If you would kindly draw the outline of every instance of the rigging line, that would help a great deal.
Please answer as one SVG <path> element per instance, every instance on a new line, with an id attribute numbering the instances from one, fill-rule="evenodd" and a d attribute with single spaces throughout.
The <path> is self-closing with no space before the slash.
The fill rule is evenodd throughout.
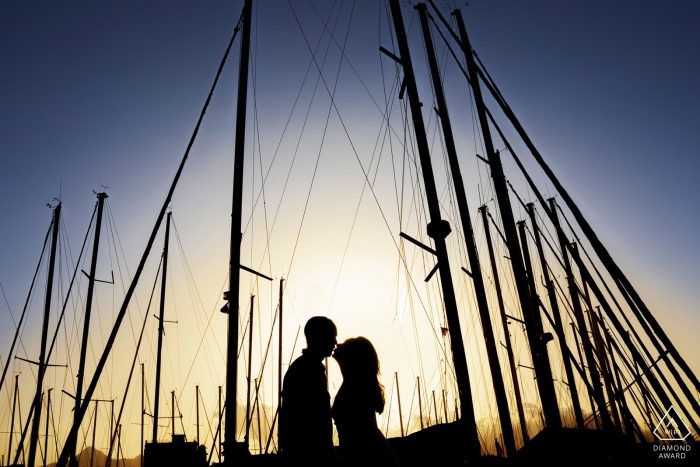
<path id="1" fill-rule="evenodd" d="M 257 94 L 257 62 L 255 62 L 253 66 L 253 101 L 254 111 L 255 133 L 257 136 L 257 141 L 259 161 L 258 167 L 259 165 L 261 184 L 261 189 L 263 201 L 263 210 L 265 223 L 266 237 L 266 247 L 268 262 L 268 270 L 272 271 L 270 244 L 270 230 L 268 222 L 268 218 L 266 202 L 265 187 L 263 182 L 262 159 L 262 144 L 260 140 L 260 129 L 258 117 Z M 254 56 L 257 60 L 257 47 L 256 47 Z M 258 285 L 258 279 L 256 275 L 255 285 Z M 253 161 L 255 158 L 255 152 L 253 149 Z M 264 261 L 264 254 L 260 262 Z M 251 247 L 251 257 L 252 255 L 253 250 Z M 255 178 L 255 174 L 253 174 L 253 179 Z M 251 234 L 251 243 L 253 238 Z M 257 20 L 257 12 L 256 14 L 256 22 Z M 257 28 L 256 30 L 256 38 L 257 36 Z M 253 263 L 251 258 L 251 264 Z"/>
<path id="2" fill-rule="evenodd" d="M 478 153 L 476 145 L 478 139 L 482 148 L 482 155 L 484 150 L 483 143 L 483 136 L 480 127 L 476 127 L 476 123 L 474 105 L 471 87 L 469 85 L 468 89 L 470 100 L 470 104 L 472 120 L 472 130 L 475 137 L 474 144 L 475 142 L 475 151 Z M 430 18 L 446 46 L 449 50 L 455 61 L 469 83 L 471 83 L 469 77 L 450 44 L 448 40 L 444 35 L 432 16 L 430 14 Z M 492 196 L 493 196 L 493 187 L 491 177 L 487 178 L 488 186 L 490 187 Z M 480 166 L 477 162 L 477 169 L 479 173 L 479 177 L 483 183 Z"/>
<path id="3" fill-rule="evenodd" d="M 700 382 L 676 349 L 642 299 L 604 246 L 566 190 L 561 184 L 532 142 L 511 110 L 505 105 L 503 100 L 497 97 L 496 92 L 492 91 L 494 97 L 517 131 L 542 169 L 555 186 L 560 195 L 565 201 L 599 258 L 615 281 L 621 294 L 625 297 L 633 312 L 642 325 L 645 320 L 670 351 L 674 359 L 694 385 L 700 389 Z M 681 378 L 677 376 L 677 381 L 684 392 L 689 391 Z M 654 343 L 658 342 L 653 337 L 653 333 L 645 329 Z M 539 192 L 533 185 L 533 189 L 540 199 Z M 603 305 L 607 312 L 609 307 L 604 303 Z M 598 291 L 596 295 L 602 296 L 602 292 Z M 490 87 L 489 83 L 485 81 L 486 87 Z M 477 68 L 477 72 L 481 73 L 481 69 Z M 577 263 L 581 260 L 577 259 Z"/>
<path id="4" fill-rule="evenodd" d="M 458 58 L 450 44 L 448 40 L 444 35 L 442 31 L 435 21 L 432 15 L 429 15 L 429 18 L 432 22 L 435 28 L 445 44 L 447 48 L 450 52 L 455 61 L 469 83 L 471 83 L 470 79 L 464 67 Z M 483 138 L 480 130 L 473 125 L 473 131 L 480 141 L 482 147 L 482 151 L 484 151 L 483 144 Z M 473 103 L 471 87 L 469 87 L 469 91 L 470 101 L 472 112 L 472 121 L 474 125 L 474 103 Z M 476 144 L 476 138 L 475 139 L 475 146 Z"/>
<path id="5" fill-rule="evenodd" d="M 54 347 L 66 310 L 71 292 L 79 267 L 80 260 L 85 250 L 86 245 L 95 215 L 97 208 L 97 203 L 96 205 L 91 218 L 86 233 L 75 268 L 74 269 L 73 273 L 67 293 L 64 299 L 62 309 L 57 322 L 55 331 L 47 354 L 46 361 L 48 363 L 52 354 Z"/>
<path id="6" fill-rule="evenodd" d="M 19 322 L 17 325 L 14 338 L 7 356 L 7 360 L 0 380 L 0 390 L 5 379 L 7 371 L 12 360 L 12 354 L 17 341 L 26 312 L 34 287 L 35 281 L 42 263 L 49 236 L 53 226 L 53 219 L 46 234 L 39 261 L 37 265 L 23 309 Z M 20 340 L 20 345 L 24 347 L 21 342 L 21 337 Z M 14 323 L 14 317 L 12 317 L 13 321 Z M 8 305 L 8 311 L 9 309 L 9 303 Z M 4 288 L 3 293 L 4 295 Z"/>
<path id="7" fill-rule="evenodd" d="M 379 105 L 354 67 L 345 53 L 344 47 L 342 48 L 336 39 L 331 31 L 329 31 L 330 37 L 340 50 L 342 58 L 346 61 L 355 74 L 372 101 L 377 108 L 391 130 L 397 137 L 399 136 L 391 125 L 389 121 L 389 117 L 384 113 Z M 328 30 L 327 25 L 323 20 L 318 12 L 310 0 L 307 1 L 312 7 L 319 18 L 324 25 L 324 29 Z M 393 42 L 393 36 L 392 38 L 392 44 Z"/>
<path id="8" fill-rule="evenodd" d="M 168 263 L 168 267 L 171 269 L 168 275 L 171 285 L 170 289 L 173 302 L 173 309 L 175 316 L 175 322 L 179 321 L 179 317 L 177 309 L 177 301 L 175 295 L 175 288 L 173 271 L 172 270 L 174 261 Z M 175 325 L 175 333 L 176 347 L 178 366 L 177 364 L 178 372 L 178 378 L 177 380 L 180 384 L 182 380 L 181 375 L 181 369 L 179 363 L 181 361 L 180 354 L 180 344 L 179 325 Z M 173 373 L 173 380 L 175 380 L 175 376 Z M 171 373 L 172 371 L 172 361 L 171 363 Z"/>
<path id="9" fill-rule="evenodd" d="M 213 440 L 214 436 L 214 433 L 211 426 L 211 421 L 206 410 L 206 404 L 203 403 L 201 406 L 204 412 L 205 420 L 207 421 L 207 425 L 209 429 L 209 434 L 212 438 Z M 206 445 L 206 444 L 209 439 L 208 437 L 203 440 L 205 442 L 197 441 L 202 445 Z M 209 459 L 211 459 L 211 455 L 210 453 Z"/>
<path id="10" fill-rule="evenodd" d="M 173 385 L 175 384 L 176 378 L 174 372 L 173 363 L 173 359 L 170 350 L 171 350 L 170 345 L 171 342 L 164 329 L 163 332 L 166 351 L 167 351 L 168 361 L 171 370 L 171 374 Z M 168 266 L 170 269 L 168 273 L 169 278 L 166 278 L 166 280 L 170 280 L 171 284 L 170 289 L 172 289 L 174 285 L 172 281 L 172 262 L 169 262 Z M 164 302 L 167 300 L 167 289 L 166 291 L 166 297 L 162 297 Z M 173 323 L 175 328 L 177 329 L 177 323 Z M 177 340 L 177 330 L 176 333 L 176 337 L 172 340 Z M 175 341 L 175 347 L 179 347 Z M 177 322 L 177 316 L 175 320 Z"/>
<path id="11" fill-rule="evenodd" d="M 331 102 L 329 106 L 323 133 L 321 139 L 321 143 L 315 165 L 301 220 L 290 262 L 286 276 L 289 277 L 293 263 L 309 202 L 323 148 L 332 110 L 335 105 L 334 97 L 336 92 L 343 60 L 341 59 L 336 73 L 336 77 L 332 93 L 328 91 Z M 344 51 L 349 35 L 353 12 L 354 12 L 355 1 L 353 0 L 344 43 L 343 50 Z M 290 1 L 288 0 L 289 5 L 293 12 L 303 36 L 310 50 L 310 47 L 297 16 Z M 327 90 L 328 88 L 321 68 L 319 68 L 319 74 Z M 316 64 L 315 55 L 313 59 Z"/>
<path id="12" fill-rule="evenodd" d="M 141 344 L 148 318 L 160 271 L 163 264 L 163 254 L 162 256 L 155 274 L 155 278 L 149 300 L 139 337 L 134 354 L 134 356 L 124 392 L 119 412 L 115 422 L 117 427 L 120 423 L 123 411 L 128 395 L 128 393 L 134 370 L 138 357 Z M 107 456 L 106 467 L 110 466 L 111 459 L 113 448 L 117 435 L 117 431 L 115 430 L 110 441 L 109 451 Z"/>
<path id="13" fill-rule="evenodd" d="M 334 286 L 330 301 L 329 300 L 328 314 L 331 308 L 337 287 L 349 246 L 361 205 L 368 180 L 365 180 L 360 195 L 348 238 Z M 384 137 L 383 139 L 385 142 L 388 131 L 388 125 L 385 130 L 382 122 L 375 145 L 375 146 L 369 166 L 372 166 L 379 142 L 381 138 L 382 132 L 384 129 Z M 383 150 L 383 142 L 379 151 L 379 155 L 373 183 L 376 183 L 376 179 Z M 392 109 L 393 107 L 394 100 L 392 100 Z"/>
<path id="14" fill-rule="evenodd" d="M 91 382 L 86 392 L 85 397 L 86 402 L 82 404 L 76 417 L 76 421 L 71 428 L 71 434 L 77 435 L 80 423 L 84 417 L 89 401 L 93 394 L 100 376 L 110 352 L 113 343 L 129 304 L 155 239 L 157 233 L 180 177 L 192 146 L 195 140 L 210 101 L 234 39 L 239 30 L 235 29 L 234 34 L 227 48 L 218 70 L 213 84 L 187 147 L 174 178 L 165 200 L 160 211 L 141 260 L 118 315 L 108 341 L 108 346 L 100 359 Z M 70 453 L 65 444 L 56 466 L 65 467 Z"/>
<path id="15" fill-rule="evenodd" d="M 567 217 L 557 202 L 556 204 L 559 210 L 566 223 L 569 227 L 573 236 L 576 240 L 578 245 L 580 246 L 597 275 L 603 284 L 606 290 L 613 301 L 629 327 L 632 328 L 632 326 L 622 309 L 620 305 L 605 281 L 602 276 L 600 272 L 586 250 L 585 246 L 584 246 L 569 222 Z M 638 335 L 636 339 L 639 339 Z"/>
<path id="16" fill-rule="evenodd" d="M 301 25 L 298 17 L 290 1 L 288 1 L 298 25 L 306 43 L 307 47 L 312 54 L 313 60 L 319 72 L 320 78 L 323 82 L 331 101 L 331 107 L 334 108 L 342 125 L 355 156 L 367 181 L 369 182 L 368 174 L 359 158 L 359 156 L 350 136 L 346 126 L 341 116 L 338 108 L 335 102 L 334 95 L 330 90 L 323 75 L 322 70 L 319 66 L 315 56 L 311 50 L 311 48 L 305 33 Z M 391 233 L 391 229 L 377 197 L 370 183 L 370 189 L 376 202 L 385 223 L 390 233 Z M 393 235 L 390 236 L 395 246 L 400 254 L 400 250 Z M 291 264 L 287 274 L 289 278 L 289 272 L 291 269 Z M 433 332 L 436 332 L 433 326 Z M 419 300 L 423 301 L 419 296 Z"/>
<path id="17" fill-rule="evenodd" d="M 186 270 L 189 274 L 189 276 L 198 298 L 203 311 L 205 308 L 200 293 L 193 276 L 190 265 L 183 248 L 177 227 L 176 226 L 174 216 L 171 216 L 171 220 L 179 248 Z M 221 347 L 216 337 L 215 333 L 211 333 L 213 337 L 222 360 L 226 361 L 224 355 L 221 351 Z M 205 337 L 211 322 L 211 316 L 208 323 L 202 335 L 202 340 Z M 183 384 L 183 388 L 186 386 L 187 378 Z M 221 296 L 221 292 L 223 291 L 223 287 L 218 296 Z M 197 356 L 195 353 L 195 360 Z M 214 310 L 216 310 L 216 305 Z"/>
<path id="18" fill-rule="evenodd" d="M 320 74 L 316 81 L 314 88 L 304 120 L 301 130 L 295 149 L 294 154 L 292 158 L 292 162 L 289 168 L 282 191 L 282 193 L 280 197 L 280 201 L 277 207 L 273 221 L 272 226 L 270 232 L 274 231 L 277 219 L 287 187 L 296 159 L 306 126 L 316 94 L 320 80 L 321 80 L 321 74 Z M 313 60 L 309 63 L 309 67 L 307 70 L 307 76 L 309 71 L 314 63 L 315 56 L 322 41 L 322 36 L 318 42 L 315 50 L 313 54 Z M 323 69 L 327 58 L 330 47 L 330 44 L 326 49 L 323 60 L 321 65 L 321 69 Z M 339 18 L 339 14 L 336 18 L 336 21 L 334 25 L 334 30 L 337 25 Z M 303 88 L 303 82 L 299 92 L 297 96 L 297 101 Z M 271 166 L 268 170 L 268 175 L 271 168 Z M 252 217 L 250 217 L 248 224 L 249 224 Z M 259 193 L 258 198 L 259 199 L 261 193 Z M 291 120 L 291 113 L 289 118 Z M 306 79 L 306 75 L 304 81 L 304 83 Z M 265 253 L 263 251 L 263 256 Z M 262 265 L 262 260 L 260 264 Z M 287 123 L 289 123 L 289 119 Z M 295 105 L 296 107 L 296 100 Z M 256 204 L 257 206 L 257 199 Z M 329 16 L 330 19 L 330 13 Z M 280 142 L 281 145 L 281 139 Z M 285 287 L 286 290 L 286 284 Z"/>
<path id="19" fill-rule="evenodd" d="M 272 160 L 263 181 L 263 187 L 265 183 L 276 158 L 297 104 L 313 64 L 313 60 L 311 60 L 307 68 L 304 78 L 300 87 L 289 115 L 288 117 L 274 153 Z M 317 43 L 314 51 L 314 55 L 317 53 L 323 38 L 323 33 Z M 252 212 L 242 232 L 245 234 L 252 218 Z M 338 0 L 335 0 L 329 13 L 328 19 L 329 21 Z M 254 210 L 262 193 L 259 191 L 253 209 Z M 312 96 L 312 103 L 314 95 L 315 97 L 316 87 Z M 337 23 L 337 17 L 334 26 L 334 30 Z M 305 123 L 302 127 L 302 133 L 305 126 Z M 328 48 L 325 52 L 327 57 Z M 324 57 L 324 64 L 325 62 L 325 55 Z M 318 79 L 316 85 L 318 85 Z M 308 111 L 307 113 L 307 119 L 308 117 Z"/>
<path id="20" fill-rule="evenodd" d="M 401 227 L 402 211 L 402 199 L 400 201 L 398 189 L 396 182 L 396 172 L 392 139 L 391 135 L 389 133 L 389 146 L 391 155 L 393 176 L 395 195 L 397 203 L 397 212 L 399 220 L 399 224 Z M 382 87 L 384 98 L 384 105 L 385 113 L 389 114 L 389 100 L 387 95 L 386 82 L 386 78 L 384 70 L 382 57 L 378 56 L 381 73 L 382 83 Z M 378 11 L 378 32 L 377 36 L 378 42 L 377 46 L 381 47 L 381 27 L 382 23 L 381 18 L 381 4 L 377 1 Z M 396 71 L 391 88 L 390 95 L 392 95 L 395 88 L 399 82 L 399 76 L 398 69 L 394 69 Z M 393 110 L 394 99 L 391 99 L 391 107 Z"/>
<path id="21" fill-rule="evenodd" d="M 109 243 L 109 234 L 111 234 L 111 244 L 114 251 L 122 287 L 122 291 L 126 294 L 124 287 L 124 278 L 123 278 L 121 265 L 122 263 L 119 259 L 119 251 L 117 251 L 117 244 L 119 244 L 120 249 L 127 275 L 127 278 L 131 279 L 131 275 L 128 266 L 124 252 L 116 226 L 116 222 L 114 218 L 110 203 L 108 199 L 105 199 L 105 204 L 107 208 L 107 217 L 109 229 L 107 238 Z M 135 344 L 136 342 L 136 336 L 134 331 L 132 318 L 130 312 L 128 316 L 129 318 L 130 328 L 132 332 L 132 337 Z M 141 312 L 140 304 L 137 297 L 134 297 L 139 312 Z M 111 255 L 112 251 L 110 248 L 110 263 L 111 261 Z"/>
<path id="22" fill-rule="evenodd" d="M 319 69 L 320 77 L 329 95 L 332 105 L 335 109 L 341 123 L 351 146 L 354 154 L 359 163 L 365 177 L 369 182 L 369 177 L 364 167 L 359 159 L 359 156 L 350 136 L 346 126 L 341 116 L 336 104 L 333 96 L 324 77 L 314 55 L 313 59 L 316 66 Z M 291 8 L 301 32 L 310 51 L 311 49 L 305 34 L 294 9 L 293 8 L 290 1 L 288 0 Z M 391 233 L 391 229 L 376 196 L 373 189 L 371 188 L 372 193 L 379 208 L 386 225 Z M 397 248 L 396 240 L 392 236 L 392 240 Z"/>
<path id="23" fill-rule="evenodd" d="M 200 317 L 199 312 L 205 312 L 205 308 L 202 303 L 201 308 L 197 304 L 195 295 L 199 295 L 197 290 L 193 291 L 193 286 L 196 289 L 196 284 L 192 275 L 188 268 L 187 260 L 178 234 L 177 239 L 178 250 L 185 274 L 185 281 L 192 308 L 195 310 L 195 317 L 200 336 L 202 335 L 202 328 L 204 324 L 200 322 Z M 212 371 L 210 359 L 211 349 L 208 347 L 205 348 L 205 359 L 210 376 Z M 171 215 L 171 222 L 174 222 Z M 181 387 L 187 387 L 181 384 Z M 210 353 L 206 353 L 208 349 Z"/>
<path id="24" fill-rule="evenodd" d="M 214 315 L 218 307 L 215 305 L 209 317 L 209 320 L 205 329 L 194 357 L 193 358 L 193 362 L 187 374 L 183 387 L 185 386 L 188 380 L 196 362 L 196 359 L 201 348 L 204 342 L 205 337 L 207 332 L 211 326 L 211 322 Z M 221 296 L 226 285 L 228 280 L 228 273 L 223 283 L 218 296 Z"/>

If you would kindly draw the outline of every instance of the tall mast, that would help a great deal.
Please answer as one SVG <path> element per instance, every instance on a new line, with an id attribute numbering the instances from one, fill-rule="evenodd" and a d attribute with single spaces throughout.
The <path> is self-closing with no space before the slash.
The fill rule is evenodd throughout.
<path id="1" fill-rule="evenodd" d="M 400 422 L 401 436 L 404 437 L 405 435 L 402 415 L 401 402 L 399 385 L 398 372 L 395 372 L 395 378 L 397 394 L 398 407 L 399 417 Z"/>
<path id="2" fill-rule="evenodd" d="M 421 393 L 420 384 L 420 376 L 417 376 L 417 386 L 418 396 L 419 414 L 421 430 L 424 428 L 423 412 L 422 405 Z"/>
<path id="3" fill-rule="evenodd" d="M 104 349 L 97 363 L 93 376 L 86 390 L 85 401 L 80 407 L 78 420 L 82 421 L 88 408 L 88 403 L 94 393 L 103 370 L 106 364 L 135 290 L 137 286 L 154 243 L 160 226 L 167 210 L 189 155 L 190 151 L 198 133 L 202 120 L 205 114 L 227 57 L 234 37 L 237 31 L 234 31 L 234 36 L 229 43 L 213 84 L 182 159 L 168 191 L 167 195 L 162 205 L 142 256 L 115 320 Z M 70 451 L 66 442 L 62 450 L 57 463 L 57 467 L 65 467 L 68 463 L 70 456 Z M 80 427 L 79 423 L 73 423 L 70 429 L 70 436 L 76 437 Z"/>
<path id="4" fill-rule="evenodd" d="M 612 414 L 612 418 L 615 425 L 620 428 L 622 427 L 614 395 L 612 376 L 605 349 L 605 345 L 602 339 L 594 311 L 590 299 L 585 281 L 583 283 L 584 293 L 584 297 L 587 307 L 587 313 L 593 338 L 594 349 L 599 363 L 605 389 L 608 398 L 610 410 Z M 577 250 L 576 243 L 573 243 L 574 251 L 577 255 Z"/>
<path id="5" fill-rule="evenodd" d="M 539 358 L 533 362 L 537 371 L 537 365 L 539 364 L 539 372 L 546 375 L 549 375 L 549 379 L 545 381 L 538 381 L 538 387 L 540 387 L 540 392 L 546 391 L 552 394 L 556 402 L 556 393 L 554 388 L 551 368 L 548 354 L 547 343 L 554 338 L 549 333 L 545 334 L 539 309 L 540 300 L 538 295 L 534 278 L 534 272 L 531 261 L 525 228 L 525 221 L 520 221 L 518 224 L 526 275 L 526 280 L 530 293 L 531 315 L 524 315 L 529 340 L 538 342 L 539 346 Z"/>
<path id="6" fill-rule="evenodd" d="M 199 447 L 200 443 L 200 436 L 199 415 L 199 385 L 197 385 L 196 388 L 196 428 L 197 444 Z"/>
<path id="7" fill-rule="evenodd" d="M 251 295 L 251 300 L 249 324 L 249 337 L 248 358 L 247 381 L 246 415 L 246 427 L 245 442 L 249 447 L 250 424 L 252 419 L 251 408 L 251 401 L 250 397 L 251 387 L 252 365 L 252 353 L 253 337 L 254 303 L 255 295 Z M 278 441 L 278 446 L 282 446 L 279 440 Z M 278 435 L 279 437 L 279 430 Z"/>
<path id="8" fill-rule="evenodd" d="M 141 363 L 141 413 L 140 450 L 140 463 L 141 467 L 143 467 L 144 459 L 143 460 L 144 448 L 144 428 L 145 406 L 145 378 L 144 363 Z"/>
<path id="9" fill-rule="evenodd" d="M 582 346 L 579 341 L 576 326 L 572 321 L 571 325 L 575 341 L 576 346 L 581 369 L 582 369 L 581 378 L 587 381 L 585 373 L 585 361 L 581 352 L 581 348 Z M 589 389 L 588 394 L 589 398 L 589 402 L 591 409 L 591 417 L 593 418 L 596 430 L 600 429 L 598 418 L 595 408 L 593 397 L 593 392 Z M 588 385 L 589 388 L 592 386 Z"/>
<path id="10" fill-rule="evenodd" d="M 564 265 L 571 302 L 586 360 L 593 389 L 593 398 L 598 406 L 600 416 L 604 430 L 613 429 L 613 425 L 605 404 L 599 373 L 597 369 L 597 364 L 594 358 L 580 301 L 578 287 L 575 281 L 566 247 L 567 239 L 563 237 L 563 232 L 559 224 L 555 198 L 549 198 L 551 218 L 558 233 L 562 257 Z"/>
<path id="11" fill-rule="evenodd" d="M 281 277 L 279 287 L 279 333 L 278 378 L 278 396 L 277 413 L 280 413 L 282 397 L 282 387 L 283 379 L 282 381 L 283 347 L 283 291 L 284 279 Z M 279 435 L 279 427 L 278 429 L 278 437 Z M 278 440 L 278 446 L 279 444 L 279 438 Z"/>
<path id="12" fill-rule="evenodd" d="M 117 452 L 117 459 L 116 466 L 119 467 L 119 463 L 121 450 L 121 438 L 122 424 L 119 424 L 118 429 L 118 433 Z"/>
<path id="13" fill-rule="evenodd" d="M 98 415 L 98 405 L 100 401 L 99 400 L 95 400 L 95 412 L 93 428 L 92 439 L 91 455 L 90 460 L 90 467 L 94 467 L 95 446 L 96 436 L 96 431 Z"/>
<path id="14" fill-rule="evenodd" d="M 399 0 L 390 0 L 391 12 L 404 75 L 404 80 L 411 110 L 418 154 L 420 159 L 430 219 L 426 232 L 434 241 L 448 326 L 456 380 L 462 408 L 462 416 L 460 425 L 466 438 L 466 458 L 473 459 L 480 457 L 480 446 L 477 430 L 467 363 L 453 284 L 445 239 L 451 231 L 449 223 L 441 218 L 439 202 L 432 168 L 428 143 L 414 74 L 400 6 Z"/>
<path id="15" fill-rule="evenodd" d="M 46 466 L 48 456 L 49 440 L 48 442 L 49 424 L 51 411 L 51 392 L 53 388 L 47 389 L 47 406 L 45 428 L 45 439 L 44 450 L 43 463 L 43 467 L 47 467 Z"/>
<path id="16" fill-rule="evenodd" d="M 17 325 L 11 346 L 7 355 L 7 359 L 2 372 L 2 376 L 0 376 L 0 389 L 2 389 L 4 381 L 12 359 L 13 352 L 19 336 L 20 332 L 33 291 L 36 279 L 40 270 L 49 236 L 52 230 L 52 226 L 51 223 L 46 233 L 39 261 L 37 264 L 23 309 L 21 316 Z M 10 462 L 10 458 L 8 456 L 8 463 Z"/>
<path id="17" fill-rule="evenodd" d="M 85 365 L 89 336 L 89 332 L 94 290 L 97 263 L 104 204 L 105 199 L 109 196 L 103 192 L 97 194 L 98 202 L 97 217 L 93 245 L 88 287 L 81 345 L 81 350 L 77 378 L 76 392 L 75 396 L 74 423 L 80 423 L 79 416 L 79 410 L 82 402 Z M 71 466 L 77 466 L 78 464 L 75 454 L 77 443 L 77 436 L 75 437 L 69 437 L 71 452 Z"/>
<path id="18" fill-rule="evenodd" d="M 171 434 L 172 438 L 170 439 L 174 440 L 175 432 L 175 398 L 174 391 L 175 390 L 171 391 Z"/>
<path id="19" fill-rule="evenodd" d="M 256 377 L 255 381 L 256 391 L 256 395 L 255 402 L 257 413 L 257 428 L 258 434 L 257 438 L 258 446 L 258 453 L 262 455 L 262 446 L 261 423 L 260 409 L 259 392 L 260 388 L 258 384 L 258 380 Z"/>
<path id="20" fill-rule="evenodd" d="M 610 359 L 611 371 L 614 371 L 615 380 L 617 385 L 618 401 L 621 407 L 626 430 L 631 430 L 636 423 L 634 419 L 631 415 L 625 398 L 621 381 L 619 369 L 616 363 L 612 344 L 612 340 L 607 329 L 606 329 L 602 314 L 599 305 L 597 308 L 600 325 L 603 332 L 603 342 L 607 349 Z"/>
<path id="21" fill-rule="evenodd" d="M 521 251 L 518 242 L 518 237 L 499 153 L 494 149 L 474 60 L 463 19 L 460 10 L 456 10 L 452 13 L 456 18 L 473 91 L 476 106 L 492 176 L 498 204 L 502 219 L 516 287 L 523 316 L 529 320 L 538 310 L 532 308 L 530 301 Z M 526 326 L 528 338 L 537 380 L 537 385 L 545 418 L 548 426 L 552 428 L 558 428 L 562 426 L 551 374 L 546 372 L 549 368 L 549 361 L 545 362 L 543 353 L 538 336 Z"/>
<path id="22" fill-rule="evenodd" d="M 506 391 L 500 366 L 479 259 L 477 250 L 463 181 L 459 164 L 448 110 L 445 98 L 427 16 L 427 7 L 423 2 L 414 7 L 418 10 L 432 79 L 433 86 L 438 108 L 438 115 L 442 126 L 444 139 L 458 207 L 471 271 L 468 275 L 472 278 L 478 307 L 496 401 L 498 409 L 500 424 L 507 453 L 512 456 L 516 453 L 516 449 Z"/>
<path id="23" fill-rule="evenodd" d="M 220 385 L 218 388 L 218 431 L 220 434 L 218 441 L 218 453 L 219 463 L 221 463 L 222 449 L 222 419 L 223 415 L 222 408 L 222 388 Z"/>
<path id="24" fill-rule="evenodd" d="M 226 430 L 230 429 L 230 438 L 221 432 L 231 448 L 227 451 L 230 455 L 234 452 L 237 418 L 237 403 L 236 403 L 238 363 L 237 359 L 239 314 L 238 305 L 239 300 L 240 254 L 243 177 L 246 122 L 246 114 L 251 26 L 252 0 L 245 0 L 243 18 L 239 68 L 234 159 L 233 190 L 231 225 L 229 277 L 228 304 L 228 335 L 226 381 L 226 400 L 230 402 L 226 412 Z M 225 460 L 227 465 L 233 465 L 233 456 L 227 456 Z"/>
<path id="25" fill-rule="evenodd" d="M 555 328 L 560 343 L 562 358 L 567 379 L 577 426 L 580 429 L 584 429 L 584 422 L 578 394 L 570 359 L 571 355 L 565 350 L 567 349 L 564 330 L 553 281 L 551 280 L 541 240 L 534 207 L 534 203 L 528 203 L 526 207 L 530 218 L 536 245 L 549 300 L 550 306 L 554 320 Z"/>
<path id="26" fill-rule="evenodd" d="M 14 430 L 15 422 L 15 414 L 17 402 L 18 392 L 18 383 L 19 373 L 15 377 L 15 386 L 13 398 L 11 421 L 9 436 L 8 455 L 8 464 L 11 462 L 12 448 Z"/>
<path id="27" fill-rule="evenodd" d="M 435 425 L 439 424 L 439 418 L 436 401 L 435 394 L 435 390 L 433 390 L 432 393 L 432 397 L 434 409 L 435 417 Z"/>
<path id="28" fill-rule="evenodd" d="M 40 355 L 38 364 L 37 387 L 33 402 L 33 415 L 29 454 L 27 461 L 28 467 L 35 467 L 36 453 L 40 427 L 41 410 L 41 401 L 42 389 L 46 366 L 46 348 L 51 305 L 54 273 L 60 222 L 61 202 L 55 207 L 53 215 L 53 223 L 52 240 L 48 273 L 42 330 L 40 351 Z"/>
<path id="29" fill-rule="evenodd" d="M 442 390 L 443 408 L 445 420 L 445 423 L 449 423 L 447 407 L 446 390 L 444 389 Z"/>
<path id="30" fill-rule="evenodd" d="M 164 313 L 166 293 L 166 286 L 168 259 L 169 236 L 172 212 L 168 212 L 167 216 L 163 255 L 163 264 L 161 284 L 161 291 L 158 324 L 158 338 L 157 357 L 156 374 L 153 421 L 152 443 L 157 443 L 158 426 L 161 373 L 162 351 L 162 343 L 164 331 Z"/>
<path id="31" fill-rule="evenodd" d="M 529 442 L 529 436 L 527 430 L 527 422 L 524 411 L 517 370 L 509 332 L 507 317 L 503 300 L 502 292 L 499 275 L 497 267 L 493 245 L 490 233 L 489 222 L 487 216 L 487 206 L 485 205 L 479 208 L 482 216 L 482 222 L 484 227 L 494 283 L 504 332 L 504 339 L 512 377 L 518 412 L 522 437 L 524 443 Z"/>
<path id="32" fill-rule="evenodd" d="M 111 444 L 111 440 L 112 442 L 114 431 L 114 400 L 113 398 L 110 402 L 111 407 L 110 408 L 110 423 L 109 438 Z"/>

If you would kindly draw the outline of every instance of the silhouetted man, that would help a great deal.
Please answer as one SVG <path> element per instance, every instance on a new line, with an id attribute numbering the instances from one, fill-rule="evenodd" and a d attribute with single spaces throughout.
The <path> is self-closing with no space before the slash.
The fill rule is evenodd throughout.
<path id="1" fill-rule="evenodd" d="M 307 346 L 289 368 L 284 378 L 280 419 L 279 445 L 284 456 L 288 461 L 305 465 L 326 465 L 333 464 L 337 457 L 333 444 L 333 431 L 330 410 L 330 397 L 327 387 L 327 377 L 323 360 L 331 355 L 336 345 L 337 330 L 335 324 L 327 317 L 312 317 L 306 324 L 304 330 Z"/>

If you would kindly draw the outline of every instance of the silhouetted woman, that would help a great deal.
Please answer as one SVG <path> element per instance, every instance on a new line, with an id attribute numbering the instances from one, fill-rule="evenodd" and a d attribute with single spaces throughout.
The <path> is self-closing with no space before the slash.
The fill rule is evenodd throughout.
<path id="1" fill-rule="evenodd" d="M 348 339 L 337 347 L 333 356 L 339 364 L 343 377 L 343 382 L 336 396 L 331 413 L 336 425 L 339 437 L 341 459 L 349 465 L 368 466 L 398 466 L 398 463 L 388 442 L 377 426 L 376 413 L 382 413 L 385 405 L 384 389 L 378 379 L 379 371 L 379 362 L 377 354 L 371 342 L 363 337 Z"/>

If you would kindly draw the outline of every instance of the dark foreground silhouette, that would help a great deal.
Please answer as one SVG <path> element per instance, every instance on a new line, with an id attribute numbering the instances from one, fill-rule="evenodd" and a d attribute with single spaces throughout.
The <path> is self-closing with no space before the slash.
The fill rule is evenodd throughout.
<path id="1" fill-rule="evenodd" d="M 333 443 L 333 433 L 330 409 L 330 397 L 327 387 L 327 377 L 323 360 L 331 355 L 336 344 L 337 331 L 333 321 L 324 317 L 313 317 L 305 325 L 304 331 L 307 342 L 307 348 L 303 350 L 303 354 L 292 363 L 284 378 L 282 397 L 282 409 L 280 413 L 280 426 L 279 443 L 281 454 L 290 465 L 332 465 L 337 463 L 337 456 Z"/>
<path id="2" fill-rule="evenodd" d="M 377 426 L 376 414 L 383 412 L 385 403 L 383 385 L 378 381 L 379 369 L 379 362 L 376 351 L 370 341 L 363 337 L 351 338 L 339 345 L 334 354 L 343 375 L 343 382 L 338 392 L 331 412 L 338 431 L 340 456 L 344 463 L 349 465 L 376 466 L 398 466 L 398 463 L 388 442 Z"/>

